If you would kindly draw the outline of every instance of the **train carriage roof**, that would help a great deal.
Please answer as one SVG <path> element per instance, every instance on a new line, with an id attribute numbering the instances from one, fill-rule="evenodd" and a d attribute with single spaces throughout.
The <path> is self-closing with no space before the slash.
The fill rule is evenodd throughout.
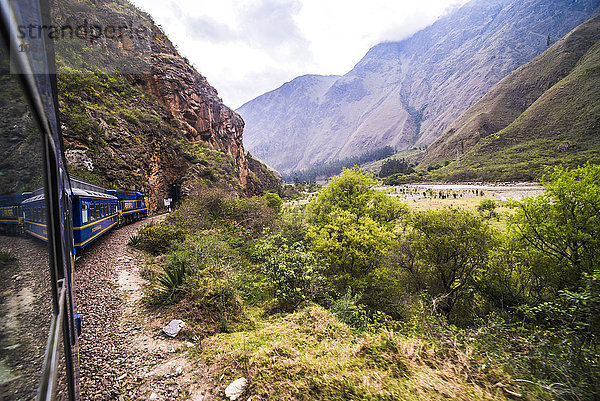
<path id="1" fill-rule="evenodd" d="M 22 202 L 21 205 L 25 205 L 28 204 L 42 201 L 45 199 L 45 195 L 43 194 L 39 195 L 37 195 L 27 199 Z"/>
<path id="2" fill-rule="evenodd" d="M 78 188 L 73 188 L 72 190 L 73 196 L 76 196 L 90 198 L 106 199 L 113 200 L 118 200 L 118 198 L 112 195 L 105 193 L 97 192 L 95 191 Z"/>

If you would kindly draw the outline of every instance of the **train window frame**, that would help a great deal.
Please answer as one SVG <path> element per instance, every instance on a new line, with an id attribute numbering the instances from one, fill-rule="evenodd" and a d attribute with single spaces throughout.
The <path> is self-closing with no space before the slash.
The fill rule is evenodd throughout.
<path id="1" fill-rule="evenodd" d="M 89 221 L 89 208 L 88 204 L 82 202 L 81 209 L 81 220 L 82 225 L 87 224 Z"/>

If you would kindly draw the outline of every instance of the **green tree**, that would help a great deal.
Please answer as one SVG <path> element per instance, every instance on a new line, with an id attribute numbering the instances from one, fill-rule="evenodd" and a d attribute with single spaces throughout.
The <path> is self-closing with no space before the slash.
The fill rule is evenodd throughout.
<path id="1" fill-rule="evenodd" d="M 600 266 L 600 166 L 589 164 L 585 166 L 573 169 L 558 167 L 544 175 L 541 181 L 545 188 L 544 194 L 534 198 L 527 198 L 519 203 L 514 223 L 511 227 L 511 234 L 527 249 L 528 257 L 526 262 L 530 264 L 532 273 L 544 278 L 545 284 L 552 291 L 564 289 L 576 290 L 580 285 L 583 272 L 590 274 Z"/>
<path id="2" fill-rule="evenodd" d="M 472 292 L 477 275 L 486 267 L 489 253 L 496 243 L 495 232 L 475 215 L 467 211 L 455 209 L 441 209 L 414 213 L 411 223 L 412 229 L 408 235 L 403 249 L 404 257 L 400 266 L 410 270 L 417 290 L 427 290 L 434 300 L 436 309 L 448 317 L 457 303 L 466 299 Z"/>
<path id="3" fill-rule="evenodd" d="M 278 213 L 281 212 L 281 208 L 283 204 L 283 201 L 278 194 L 269 192 L 268 192 L 264 194 L 264 197 L 267 201 L 267 205 L 272 208 Z"/>
<path id="4" fill-rule="evenodd" d="M 497 206 L 495 201 L 490 199 L 484 199 L 482 200 L 481 200 L 477 207 L 478 212 L 483 216 L 487 218 L 491 218 L 497 215 L 495 211 L 496 207 Z"/>
<path id="5" fill-rule="evenodd" d="M 379 184 L 375 179 L 357 168 L 343 170 L 342 174 L 331 181 L 308 206 L 309 218 L 311 225 L 308 235 L 315 249 L 327 258 L 330 266 L 329 273 L 340 291 L 344 291 L 350 286 L 354 292 L 363 292 L 368 286 L 368 276 L 377 266 L 379 261 L 392 244 L 396 236 L 395 223 L 407 210 L 402 203 L 373 188 Z"/>

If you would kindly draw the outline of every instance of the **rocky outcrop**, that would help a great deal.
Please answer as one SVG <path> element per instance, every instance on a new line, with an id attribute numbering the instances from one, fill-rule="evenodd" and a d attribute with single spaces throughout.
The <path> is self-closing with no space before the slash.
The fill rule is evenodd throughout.
<path id="1" fill-rule="evenodd" d="M 199 74 L 180 57 L 172 54 L 164 53 L 152 55 L 152 73 L 138 78 L 143 82 L 144 88 L 155 96 L 166 106 L 177 125 L 185 131 L 186 138 L 191 141 L 208 143 L 215 150 L 227 153 L 233 157 L 239 169 L 239 177 L 242 187 L 247 188 L 248 166 L 242 142 L 244 122 L 240 116 L 223 104 L 215 89 L 209 85 L 206 79 Z"/>
<path id="2" fill-rule="evenodd" d="M 280 191 L 282 184 L 282 177 L 277 171 L 267 166 L 266 164 L 254 157 L 250 153 L 246 153 L 246 157 L 252 178 L 250 182 L 254 183 L 254 188 L 252 188 L 252 192 L 256 194 L 261 194 L 265 191 Z M 260 184 L 260 186 L 256 186 L 255 182 Z"/>
<path id="3" fill-rule="evenodd" d="M 242 140 L 244 122 L 239 115 L 224 105 L 217 92 L 178 52 L 151 17 L 125 0 L 66 0 L 53 2 L 52 9 L 54 24 L 67 34 L 54 41 L 57 58 L 61 117 L 67 159 L 74 174 L 106 186 L 144 190 L 148 195 L 150 207 L 154 210 L 161 208 L 163 198 L 169 197 L 182 186 L 182 181 L 199 178 L 195 172 L 212 168 L 204 159 L 198 161 L 187 150 L 189 145 L 198 144 L 224 154 L 232 159 L 235 176 L 231 185 L 248 194 L 259 192 L 261 185 L 249 171 Z M 70 35 L 64 27 L 73 28 L 75 35 Z M 196 169 L 195 163 L 207 163 Z"/>

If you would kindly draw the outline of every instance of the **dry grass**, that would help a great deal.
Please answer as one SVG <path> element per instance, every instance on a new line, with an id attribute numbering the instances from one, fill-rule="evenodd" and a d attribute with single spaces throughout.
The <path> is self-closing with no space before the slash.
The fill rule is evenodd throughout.
<path id="1" fill-rule="evenodd" d="M 257 400 L 441 400 L 449 399 L 472 400 L 505 400 L 502 390 L 493 386 L 494 375 L 485 374 L 478 368 L 469 350 L 463 351 L 453 344 L 435 345 L 418 338 L 410 338 L 389 332 L 355 335 L 326 310 L 317 306 L 310 306 L 298 312 L 284 317 L 273 318 L 255 331 L 216 335 L 202 342 L 202 357 L 212 364 L 220 367 L 214 374 L 223 376 L 222 384 L 224 388 L 230 381 L 242 376 L 249 379 L 250 384 L 245 396 Z"/>

